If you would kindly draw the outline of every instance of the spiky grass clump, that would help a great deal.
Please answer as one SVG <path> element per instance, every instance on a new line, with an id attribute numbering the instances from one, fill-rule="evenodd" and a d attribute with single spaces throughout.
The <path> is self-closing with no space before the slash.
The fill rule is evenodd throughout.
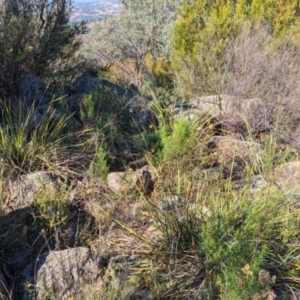
<path id="1" fill-rule="evenodd" d="M 56 116 L 55 110 L 52 110 L 50 106 L 40 120 L 39 119 L 33 106 L 27 111 L 20 106 L 16 117 L 11 106 L 6 106 L 3 116 L 3 123 L 0 129 L 0 155 L 3 161 L 3 163 L 8 169 L 22 173 L 48 168 L 53 160 L 61 150 L 63 152 L 63 143 L 65 136 L 62 135 L 62 131 L 67 123 L 67 116 Z"/>

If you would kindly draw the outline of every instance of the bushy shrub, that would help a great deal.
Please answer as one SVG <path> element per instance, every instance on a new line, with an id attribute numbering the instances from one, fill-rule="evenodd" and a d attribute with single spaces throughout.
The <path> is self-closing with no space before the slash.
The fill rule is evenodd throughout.
<path id="1" fill-rule="evenodd" d="M 116 93 L 102 89 L 99 89 L 91 93 L 84 95 L 83 100 L 81 104 L 80 111 L 80 116 L 83 123 L 86 124 L 96 125 L 97 128 L 103 130 L 108 134 L 112 134 L 113 129 L 114 125 L 116 130 L 121 124 L 126 126 L 129 121 L 129 112 L 128 101 L 125 97 L 121 97 Z"/>
<path id="2" fill-rule="evenodd" d="M 187 184 L 180 192 L 184 195 L 188 195 L 189 199 L 179 196 L 170 196 L 163 202 L 163 210 L 149 203 L 148 208 L 157 229 L 161 230 L 161 237 L 152 246 L 155 250 L 153 254 L 151 264 L 156 262 L 145 275 L 151 276 L 153 286 L 150 287 L 150 295 L 156 299 L 273 299 L 280 295 L 287 298 L 289 293 L 298 294 L 300 288 L 298 280 L 300 274 L 296 274 L 299 242 L 298 219 L 297 213 L 286 210 L 284 196 L 278 190 L 267 187 L 254 196 L 248 185 L 241 191 L 234 191 L 229 182 L 224 185 L 220 182 L 212 185 L 206 190 L 200 185 L 199 190 L 195 195 Z M 173 186 L 182 180 L 178 177 L 172 176 Z"/>
<path id="3" fill-rule="evenodd" d="M 162 144 L 162 158 L 167 161 L 174 159 L 179 158 L 188 153 L 196 144 L 196 130 L 192 123 L 184 118 L 180 118 L 175 120 L 172 128 L 167 128 L 169 127 L 165 125 L 159 130 Z"/>
<path id="4" fill-rule="evenodd" d="M 239 34 L 241 28 L 246 26 L 251 30 L 261 26 L 266 26 L 269 30 L 270 40 L 275 43 L 268 45 L 274 48 L 284 40 L 286 36 L 291 35 L 291 41 L 297 41 L 297 33 L 299 29 L 299 23 L 298 19 L 299 11 L 299 3 L 295 0 L 287 2 L 274 0 L 268 1 L 255 0 L 249 1 L 240 0 L 224 1 L 192 1 L 192 2 L 185 0 L 175 23 L 173 34 L 172 66 L 176 76 L 178 86 L 181 90 L 182 94 L 190 96 L 196 91 L 204 93 L 221 93 L 220 87 L 222 83 L 224 73 L 224 66 L 227 61 L 225 54 L 227 45 L 229 40 L 234 40 Z M 195 74 L 197 78 L 193 78 Z"/>
<path id="5" fill-rule="evenodd" d="M 91 59 L 95 59 L 101 63 L 111 63 L 122 69 L 124 74 L 140 88 L 142 82 L 147 76 L 147 69 L 145 63 L 145 59 L 147 55 L 151 55 L 155 59 L 162 55 L 169 55 L 170 49 L 170 39 L 172 28 L 176 15 L 176 8 L 179 4 L 178 0 L 173 1 L 151 0 L 141 1 L 123 0 L 124 9 L 120 15 L 96 26 L 92 30 L 89 39 L 89 45 L 86 46 L 85 55 Z"/>
<path id="6" fill-rule="evenodd" d="M 235 206 L 228 205 L 234 199 L 230 199 L 231 194 L 226 194 L 223 204 L 220 198 L 215 201 L 211 217 L 203 224 L 200 236 L 200 247 L 206 257 L 206 270 L 215 273 L 215 282 L 211 282 L 219 287 L 220 299 L 248 299 L 250 296 L 259 291 L 260 287 L 257 282 L 258 277 L 258 273 L 264 265 L 270 246 L 268 242 L 261 240 L 265 237 L 270 234 L 276 229 L 273 220 L 276 217 L 278 204 L 280 199 L 269 198 L 266 202 L 259 198 L 249 205 L 247 195 L 241 197 Z M 268 211 L 268 219 L 266 219 L 266 211 Z"/>
<path id="7" fill-rule="evenodd" d="M 89 172 L 90 176 L 94 177 L 98 177 L 104 180 L 105 180 L 109 171 L 109 168 L 107 160 L 107 151 L 105 145 L 103 145 L 98 148 L 95 159 L 90 165 L 89 168 Z"/>
<path id="8" fill-rule="evenodd" d="M 247 26 L 242 28 L 237 37 L 228 41 L 225 57 L 226 61 L 221 81 L 219 85 L 220 91 L 222 93 L 236 96 L 240 101 L 239 105 L 247 105 L 247 99 L 260 98 L 266 107 L 265 111 L 257 111 L 253 110 L 251 116 L 256 124 L 263 123 L 268 124 L 266 130 L 273 130 L 278 134 L 288 137 L 297 130 L 300 118 L 299 112 L 300 110 L 298 99 L 300 95 L 299 50 L 300 44 L 292 41 L 290 34 L 275 45 L 272 42 L 272 35 L 269 27 L 261 26 L 256 29 L 249 29 Z"/>
<path id="9" fill-rule="evenodd" d="M 85 24 L 75 25 L 68 24 L 72 6 L 71 2 L 67 0 L 49 0 L 31 1 L 32 0 L 21 1 L 7 0 L 0 3 L 0 62 L 1 66 L 0 73 L 0 90 L 1 98 L 12 98 L 17 94 L 19 81 L 24 75 L 29 73 L 34 75 L 51 77 L 63 70 L 68 69 L 81 43 L 76 37 L 77 35 L 85 30 Z"/>

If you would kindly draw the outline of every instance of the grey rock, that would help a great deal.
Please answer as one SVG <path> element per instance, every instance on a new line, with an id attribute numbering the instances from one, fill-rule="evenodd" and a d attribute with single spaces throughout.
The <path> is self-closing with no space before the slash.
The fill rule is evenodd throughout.
<path id="1" fill-rule="evenodd" d="M 298 161 L 294 161 L 292 162 L 288 162 L 283 164 L 279 166 L 274 169 L 274 179 L 275 183 L 286 195 L 298 198 L 300 197 L 300 162 Z"/>
<path id="2" fill-rule="evenodd" d="M 46 83 L 40 78 L 36 76 L 30 75 L 25 75 L 22 79 L 19 86 L 19 91 L 20 99 L 27 104 L 28 107 L 31 107 L 32 105 L 39 106 L 47 104 L 53 99 L 53 95 L 51 91 L 49 89 Z"/>
<path id="3" fill-rule="evenodd" d="M 99 88 L 100 78 L 96 76 L 92 76 L 89 72 L 86 72 L 82 74 L 76 79 L 74 81 L 72 84 L 72 94 L 83 94 L 91 92 L 98 89 Z"/>
<path id="4" fill-rule="evenodd" d="M 107 177 L 107 183 L 110 189 L 115 192 L 124 192 L 132 189 L 136 185 L 138 178 L 137 174 L 133 171 L 129 171 L 131 172 L 113 172 L 108 174 Z"/>
<path id="5" fill-rule="evenodd" d="M 234 180 L 240 179 L 244 177 L 245 171 L 247 167 L 251 167 L 255 169 L 259 168 L 260 161 L 256 158 L 262 156 L 263 152 L 259 143 L 248 141 L 243 141 L 239 140 L 226 136 L 214 136 L 209 140 L 208 146 L 214 151 L 217 156 L 217 160 L 220 165 L 223 169 L 223 174 L 225 177 L 229 177 Z"/>
<path id="6" fill-rule="evenodd" d="M 272 128 L 272 120 L 271 113 L 263 101 L 259 98 L 247 99 L 239 99 L 238 97 L 227 95 L 213 95 L 215 96 L 200 97 L 192 99 L 191 104 L 194 110 L 198 109 L 202 114 L 206 114 L 214 118 L 216 122 L 222 125 L 224 131 L 229 132 L 240 133 L 244 135 L 253 134 L 257 134 L 268 131 Z"/>
<path id="7" fill-rule="evenodd" d="M 34 201 L 38 192 L 40 192 L 44 190 L 49 191 L 54 188 L 54 183 L 51 179 L 51 175 L 47 172 L 43 171 L 36 172 L 23 175 L 14 180 L 9 180 L 6 187 L 9 193 L 10 197 L 9 201 L 3 201 L 4 203 L 2 209 L 6 214 L 12 211 L 19 209 L 25 208 L 31 205 Z"/>
<path id="8" fill-rule="evenodd" d="M 125 192 L 130 190 L 136 187 L 140 188 L 142 192 L 149 193 L 153 190 L 156 179 L 156 175 L 150 166 L 145 166 L 135 171 L 131 170 L 126 172 L 113 172 L 108 174 L 107 179 L 107 183 L 110 189 L 115 192 Z"/>
<path id="9" fill-rule="evenodd" d="M 192 99 L 190 103 L 194 105 L 203 113 L 208 114 L 213 117 L 219 116 L 219 115 L 231 113 L 237 108 L 238 102 L 239 102 L 237 97 L 229 95 L 211 95 L 213 96 L 196 97 Z"/>
<path id="10" fill-rule="evenodd" d="M 243 150 L 248 151 L 246 150 L 252 149 L 262 154 L 263 154 L 262 151 L 260 144 L 255 142 L 249 141 L 243 141 L 233 138 L 229 136 L 214 136 L 210 139 L 209 144 L 209 146 L 212 147 L 225 147 L 230 146 L 234 148 L 243 148 Z"/>
<path id="11" fill-rule="evenodd" d="M 84 72 L 86 73 L 81 74 L 78 78 L 73 81 L 72 86 L 72 95 L 77 94 L 81 94 L 81 95 L 102 89 L 115 94 L 120 97 L 123 97 L 129 100 L 134 97 L 137 93 L 137 92 L 133 86 L 130 86 L 126 89 L 117 84 L 114 83 L 104 79 L 100 79 L 98 76 L 94 76 L 88 72 Z"/>
<path id="12" fill-rule="evenodd" d="M 206 116 L 211 118 L 215 125 L 221 126 L 224 132 L 240 133 L 244 135 L 251 133 L 259 133 L 267 131 L 272 128 L 271 121 L 271 117 L 267 110 L 265 103 L 260 98 L 248 99 L 240 99 L 234 96 L 226 95 L 214 95 L 212 96 L 200 97 L 192 99 L 190 103 L 182 102 L 177 102 L 169 108 L 173 110 L 173 112 L 175 117 L 183 117 L 190 121 L 191 121 L 200 116 Z"/>
<path id="13" fill-rule="evenodd" d="M 36 262 L 33 262 L 24 270 L 22 282 L 30 283 L 34 286 L 34 290 L 30 292 L 24 289 L 22 300 L 28 300 L 32 299 L 30 294 L 34 293 L 36 300 L 50 299 L 54 298 L 63 300 L 73 297 L 83 291 L 86 285 L 97 281 L 101 271 L 100 263 L 98 265 L 98 260 L 94 259 L 89 249 L 81 247 L 57 251 L 53 251 L 41 255 Z"/>

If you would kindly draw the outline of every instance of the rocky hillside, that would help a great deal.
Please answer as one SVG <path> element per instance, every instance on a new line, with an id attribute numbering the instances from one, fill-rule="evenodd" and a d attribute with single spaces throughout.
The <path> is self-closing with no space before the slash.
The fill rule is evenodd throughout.
<path id="1" fill-rule="evenodd" d="M 84 25 L 77 27 L 68 20 L 68 2 L 47 3 L 19 1 L 16 5 L 0 5 L 0 298 L 28 300 L 147 300 L 300 300 L 300 53 L 298 13 L 299 0 L 264 2 L 263 10 L 260 1 L 206 1 L 205 7 L 202 0 L 188 1 L 166 0 L 121 0 L 127 6 L 118 16 L 105 23 L 93 27 L 83 43 L 79 36 L 87 30 Z"/>
<path id="2" fill-rule="evenodd" d="M 77 0 L 74 4 L 73 12 L 70 19 L 71 22 L 76 22 L 87 21 L 88 23 L 101 21 L 108 18 L 118 15 L 122 10 L 122 6 L 115 1 L 85 1 Z"/>
<path id="3" fill-rule="evenodd" d="M 144 98 L 133 85 L 126 88 L 85 72 L 72 82 L 70 95 L 64 100 L 73 113 L 71 126 L 79 129 L 74 137 L 70 136 L 61 144 L 56 144 L 57 154 L 49 150 L 48 167 L 42 168 L 41 151 L 30 157 L 31 170 L 22 175 L 12 169 L 8 156 L 3 156 L 2 199 L 0 226 L 2 261 L 0 291 L 4 299 L 120 299 L 175 299 L 175 292 L 182 299 L 197 299 L 221 293 L 223 286 L 211 277 L 212 272 L 222 280 L 230 273 L 233 281 L 226 280 L 227 293 L 237 293 L 243 300 L 252 294 L 255 299 L 298 299 L 295 277 L 288 277 L 288 273 L 297 274 L 297 256 L 299 228 L 299 199 L 300 167 L 296 150 L 284 142 L 281 135 L 274 131 L 261 131 L 260 120 L 267 118 L 267 111 L 261 99 L 241 100 L 229 95 L 219 95 L 195 98 L 193 103 L 177 102 L 167 108 L 168 116 L 161 118 L 159 100 Z M 38 145 L 51 146 L 38 134 L 50 113 L 59 127 L 59 106 L 53 107 L 51 100 L 53 95 L 44 81 L 37 77 L 27 75 L 20 84 L 21 95 L 28 106 L 42 102 L 41 107 L 31 117 L 37 131 L 33 131 L 31 138 Z M 91 141 L 89 128 L 101 128 L 103 136 L 94 136 Z M 73 141 L 66 161 L 62 159 L 70 142 L 69 137 Z M 1 132 L 8 140 L 10 134 L 1 128 Z M 286 288 L 286 284 L 292 284 L 293 294 Z M 84 146 L 82 138 L 88 138 L 89 142 Z M 99 147 L 95 156 L 93 143 Z M 30 146 L 25 143 L 23 147 L 28 152 Z M 230 128 L 240 129 L 240 132 L 229 131 Z M 226 108 L 226 119 L 222 118 Z M 223 110 L 218 105 L 222 101 Z M 31 168 L 36 164 L 36 172 Z"/>

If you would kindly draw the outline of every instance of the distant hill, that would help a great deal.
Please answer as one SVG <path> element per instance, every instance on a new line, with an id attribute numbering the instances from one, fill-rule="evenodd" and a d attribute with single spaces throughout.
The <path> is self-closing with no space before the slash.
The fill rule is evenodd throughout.
<path id="1" fill-rule="evenodd" d="M 74 2 L 73 9 L 73 13 L 71 16 L 70 21 L 73 22 L 87 21 L 88 23 L 92 22 L 96 22 L 119 14 L 122 10 L 122 6 L 118 2 L 118 0 L 101 1 L 97 0 L 79 0 Z"/>

